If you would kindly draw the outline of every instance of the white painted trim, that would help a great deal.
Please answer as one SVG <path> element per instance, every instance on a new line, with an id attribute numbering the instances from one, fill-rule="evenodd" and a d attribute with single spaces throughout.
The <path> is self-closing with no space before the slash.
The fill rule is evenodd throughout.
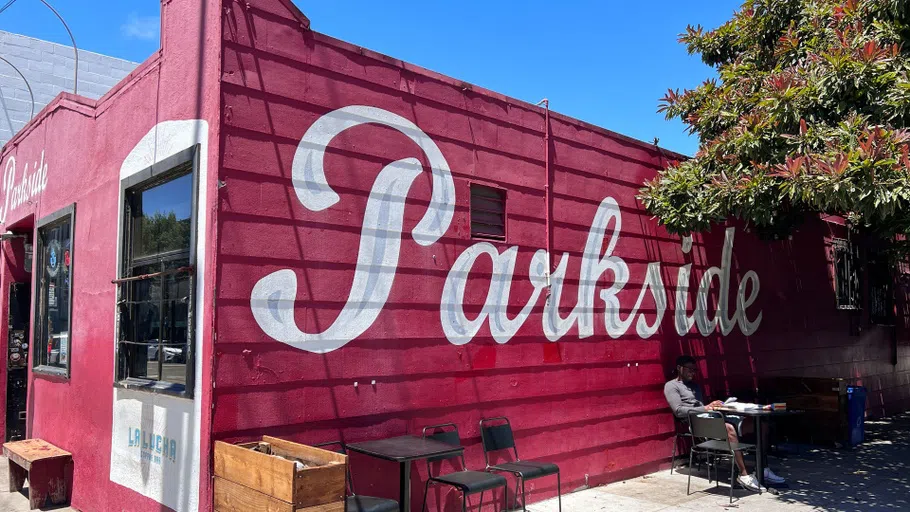
<path id="1" fill-rule="evenodd" d="M 206 300 L 206 257 L 209 246 L 206 240 L 208 172 L 208 123 L 203 120 L 182 120 L 161 122 L 143 137 L 125 159 L 120 170 L 120 180 L 128 177 L 199 143 L 198 190 L 196 205 L 196 302 L 194 351 L 195 382 L 193 400 L 163 394 L 114 388 L 110 477 L 111 481 L 131 489 L 179 512 L 199 510 L 201 443 L 201 415 L 202 363 L 204 351 L 204 315 Z M 127 446 L 132 430 L 136 428 L 155 434 L 167 435 L 178 440 L 177 456 L 171 468 L 164 467 L 172 462 L 164 460 L 158 465 L 140 458 L 140 450 Z M 122 212 L 123 196 L 121 191 L 118 201 L 118 245 L 122 239 Z M 117 362 L 115 357 L 114 372 L 115 377 Z M 118 275 L 121 263 L 117 261 Z"/>

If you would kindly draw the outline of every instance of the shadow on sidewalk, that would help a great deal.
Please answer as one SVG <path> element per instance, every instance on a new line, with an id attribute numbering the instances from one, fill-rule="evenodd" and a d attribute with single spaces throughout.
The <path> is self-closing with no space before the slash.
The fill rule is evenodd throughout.
<path id="1" fill-rule="evenodd" d="M 910 414 L 903 414 L 887 419 L 866 422 L 866 442 L 854 449 L 823 449 L 812 447 L 804 448 L 801 454 L 779 459 L 781 470 L 790 476 L 791 484 L 789 489 L 782 490 L 779 499 L 789 503 L 800 503 L 836 512 L 910 510 Z"/>

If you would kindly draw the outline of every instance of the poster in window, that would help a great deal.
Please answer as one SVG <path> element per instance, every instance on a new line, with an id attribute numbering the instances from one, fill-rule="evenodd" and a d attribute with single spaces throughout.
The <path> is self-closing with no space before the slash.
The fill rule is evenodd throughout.
<path id="1" fill-rule="evenodd" d="M 70 246 L 71 242 L 69 239 L 66 239 L 63 248 L 62 261 L 64 277 L 64 284 L 68 286 L 70 279 L 71 248 Z"/>
<path id="2" fill-rule="evenodd" d="M 56 308 L 56 287 L 54 283 L 50 283 L 48 286 L 48 308 Z"/>
<path id="3" fill-rule="evenodd" d="M 55 336 L 59 342 L 59 364 L 63 365 L 67 365 L 68 351 L 68 333 L 62 333 Z"/>
<path id="4" fill-rule="evenodd" d="M 60 268 L 60 257 L 61 249 L 59 241 L 53 238 L 48 244 L 47 268 L 47 273 L 50 278 L 55 278 Z"/>

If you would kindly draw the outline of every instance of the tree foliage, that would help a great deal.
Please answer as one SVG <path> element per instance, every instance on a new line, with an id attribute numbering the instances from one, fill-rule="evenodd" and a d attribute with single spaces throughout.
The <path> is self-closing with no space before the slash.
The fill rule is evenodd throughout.
<path id="1" fill-rule="evenodd" d="M 673 233 L 702 231 L 728 218 L 738 218 L 768 233 L 785 234 L 805 215 L 818 213 L 844 215 L 854 223 L 888 236 L 910 229 L 910 91 L 910 0 L 747 0 L 730 21 L 713 31 L 690 26 L 680 38 L 691 54 L 700 54 L 703 61 L 717 69 L 719 79 L 708 80 L 694 90 L 670 90 L 661 101 L 660 111 L 687 124 L 690 132 L 700 135 L 700 149 L 693 159 L 674 163 L 643 187 L 639 196 L 646 208 Z"/>

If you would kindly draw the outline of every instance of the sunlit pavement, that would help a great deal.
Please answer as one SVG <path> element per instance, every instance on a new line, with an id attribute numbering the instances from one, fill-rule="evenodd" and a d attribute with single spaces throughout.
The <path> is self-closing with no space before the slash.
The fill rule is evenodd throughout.
<path id="1" fill-rule="evenodd" d="M 639 512 L 708 511 L 729 508 L 745 511 L 797 511 L 820 510 L 844 512 L 889 511 L 910 511 L 910 413 L 888 419 L 866 422 L 866 443 L 854 449 L 832 449 L 804 446 L 785 455 L 770 456 L 771 467 L 780 475 L 788 479 L 788 484 L 776 490 L 779 494 L 765 493 L 760 495 L 738 488 L 734 491 L 734 504 L 729 505 L 729 487 L 723 482 L 719 487 L 707 481 L 707 470 L 695 470 L 692 479 L 692 494 L 686 495 L 687 467 L 671 475 L 667 470 L 626 481 L 568 494 L 563 497 L 563 511 L 571 512 L 635 511 Z M 556 499 L 529 505 L 530 512 L 557 512 Z"/>
<path id="2" fill-rule="evenodd" d="M 731 508 L 743 511 L 814 511 L 821 510 L 842 512 L 891 511 L 910 511 L 910 413 L 884 420 L 868 421 L 866 442 L 855 449 L 831 449 L 803 446 L 797 452 L 771 457 L 771 465 L 776 472 L 789 480 L 787 485 L 777 489 L 778 494 L 767 492 L 760 495 L 737 488 L 734 493 L 734 504 L 729 504 L 729 487 L 724 483 L 719 486 L 708 482 L 706 470 L 694 470 L 692 481 L 692 494 L 686 495 L 687 468 L 683 467 L 672 475 L 666 470 L 635 479 L 567 494 L 563 498 L 563 512 L 640 512 L 707 511 Z M 28 511 L 27 487 L 23 492 L 6 493 L 4 486 L 0 491 L 0 512 Z M 530 512 L 557 512 L 557 504 L 555 498 L 527 506 Z M 6 458 L 0 456 L 0 482 L 8 482 L 8 464 Z M 43 510 L 75 511 L 68 507 Z"/>

